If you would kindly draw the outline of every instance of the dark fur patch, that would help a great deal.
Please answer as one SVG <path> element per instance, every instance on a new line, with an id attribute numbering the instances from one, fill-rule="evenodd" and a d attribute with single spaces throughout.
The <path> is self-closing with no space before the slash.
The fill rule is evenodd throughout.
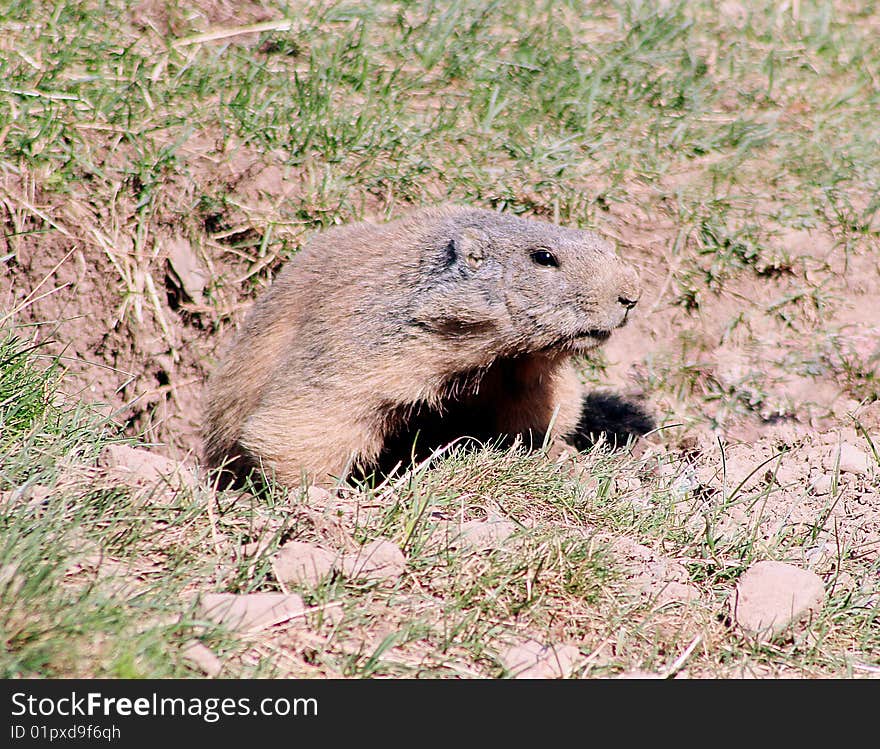
<path id="1" fill-rule="evenodd" d="M 449 241 L 444 250 L 443 267 L 447 269 L 455 265 L 458 259 L 457 249 L 454 241 Z"/>
<path id="2" fill-rule="evenodd" d="M 248 488 L 258 492 L 265 490 L 265 478 L 258 462 L 252 459 L 237 443 L 230 451 L 230 456 L 206 457 L 210 465 L 219 466 L 214 473 L 212 480 L 220 490 L 242 490 Z"/>
<path id="3" fill-rule="evenodd" d="M 611 393 L 590 393 L 583 398 L 581 416 L 574 432 L 565 439 L 579 450 L 587 450 L 598 441 L 600 434 L 604 433 L 612 447 L 623 447 L 629 441 L 645 434 L 657 427 L 652 416 L 639 403 Z"/>

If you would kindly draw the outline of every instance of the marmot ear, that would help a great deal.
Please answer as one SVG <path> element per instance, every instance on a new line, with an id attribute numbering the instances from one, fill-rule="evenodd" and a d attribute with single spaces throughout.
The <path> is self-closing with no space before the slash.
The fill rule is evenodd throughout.
<path id="1" fill-rule="evenodd" d="M 489 238 L 487 234 L 479 229 L 471 227 L 464 227 L 453 241 L 456 253 L 471 269 L 475 270 L 481 267 L 486 258 L 489 245 Z"/>

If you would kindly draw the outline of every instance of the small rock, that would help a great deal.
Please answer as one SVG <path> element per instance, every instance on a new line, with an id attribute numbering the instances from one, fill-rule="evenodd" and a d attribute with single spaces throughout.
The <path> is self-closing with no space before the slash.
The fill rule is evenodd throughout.
<path id="1" fill-rule="evenodd" d="M 225 593 L 205 594 L 201 600 L 200 610 L 203 616 L 218 625 L 245 632 L 258 632 L 302 614 L 305 610 L 303 599 L 296 594 L 270 593 L 236 594 Z"/>
<path id="2" fill-rule="evenodd" d="M 395 581 L 403 574 L 406 564 L 406 558 L 398 547 L 390 541 L 379 539 L 363 546 L 358 552 L 344 556 L 342 560 L 342 568 L 346 576 L 353 578 L 363 578 L 376 581 Z"/>
<path id="3" fill-rule="evenodd" d="M 168 260 L 172 270 L 177 277 L 183 290 L 190 299 L 197 303 L 204 303 L 204 290 L 209 279 L 209 274 L 201 265 L 199 258 L 193 250 L 189 241 L 183 237 L 178 235 L 167 241 Z"/>
<path id="4" fill-rule="evenodd" d="M 550 645 L 546 646 L 535 640 L 530 639 L 520 644 L 512 646 L 499 655 L 499 659 L 510 676 L 519 679 L 533 679 L 566 678 L 572 676 L 579 653 L 577 648 L 569 645 L 557 646 Z"/>
<path id="5" fill-rule="evenodd" d="M 766 477 L 768 481 L 773 480 L 780 486 L 785 487 L 796 485 L 802 480 L 804 475 L 807 470 L 807 466 L 797 464 L 792 461 L 785 462 L 781 461 L 776 465 L 772 465 L 768 470 Z"/>
<path id="6" fill-rule="evenodd" d="M 627 562 L 634 561 L 640 563 L 653 561 L 655 554 L 650 548 L 627 537 L 618 537 L 612 541 L 612 548 L 616 554 L 622 561 Z"/>
<path id="7" fill-rule="evenodd" d="M 821 474 L 811 483 L 812 492 L 816 495 L 820 496 L 829 494 L 831 492 L 833 483 L 833 475 L 826 473 L 825 474 Z"/>
<path id="8" fill-rule="evenodd" d="M 762 561 L 751 566 L 738 581 L 732 600 L 733 620 L 748 633 L 768 638 L 778 634 L 791 624 L 820 609 L 824 601 L 825 593 L 823 582 L 815 573 L 776 561 Z"/>
<path id="9" fill-rule="evenodd" d="M 323 514 L 326 519 L 334 520 L 353 521 L 360 511 L 359 502 L 360 497 L 340 496 L 322 487 L 314 486 L 308 486 L 306 492 L 303 503 L 309 510 Z"/>
<path id="10" fill-rule="evenodd" d="M 698 600 L 701 595 L 699 589 L 692 585 L 674 581 L 664 583 L 657 593 L 656 600 L 658 604 L 662 604 L 674 602 L 688 602 Z"/>
<path id="11" fill-rule="evenodd" d="M 122 444 L 111 444 L 104 448 L 99 459 L 100 464 L 110 469 L 107 473 L 127 485 L 141 487 L 163 482 L 174 489 L 191 488 L 196 485 L 196 480 L 190 470 L 178 462 L 152 452 Z"/>
<path id="12" fill-rule="evenodd" d="M 313 587 L 332 575 L 337 563 L 337 555 L 328 550 L 316 545 L 302 542 L 291 541 L 284 544 L 274 556 L 272 562 L 272 568 L 276 578 L 281 582 L 287 585 L 305 585 Z"/>
<path id="13" fill-rule="evenodd" d="M 212 650 L 200 642 L 196 641 L 192 641 L 183 647 L 182 654 L 185 659 L 191 662 L 199 668 L 207 675 L 211 677 L 217 676 L 222 669 L 222 663 Z"/>
<path id="14" fill-rule="evenodd" d="M 249 179 L 244 180 L 244 184 L 236 188 L 242 191 L 249 202 L 254 203 L 264 196 L 274 199 L 291 191 L 291 181 L 281 168 L 274 164 L 269 164 L 260 170 Z"/>
<path id="15" fill-rule="evenodd" d="M 842 443 L 839 448 L 835 447 L 827 454 L 823 463 L 826 469 L 833 470 L 837 464 L 841 473 L 851 473 L 863 475 L 868 473 L 868 459 L 866 453 L 856 446 L 849 443 Z"/>
<path id="16" fill-rule="evenodd" d="M 870 432 L 872 432 L 871 436 L 872 440 L 875 445 L 880 445 L 880 400 L 878 400 L 858 408 L 856 414 L 861 424 Z"/>
<path id="17" fill-rule="evenodd" d="M 332 495 L 327 489 L 312 485 L 307 488 L 307 500 L 310 506 L 315 506 L 320 508 L 324 507 L 330 503 L 332 499 Z"/>
<path id="18" fill-rule="evenodd" d="M 854 473 L 860 475 L 866 475 L 869 471 L 869 462 L 867 453 L 854 445 L 845 443 L 841 446 L 840 463 L 840 470 L 843 472 Z"/>
<path id="19" fill-rule="evenodd" d="M 753 489 L 765 481 L 765 472 L 756 471 L 758 460 L 753 453 L 738 445 L 730 448 L 724 461 L 718 467 L 718 473 L 717 486 L 723 481 L 730 490 L 742 484 L 742 489 Z"/>
<path id="20" fill-rule="evenodd" d="M 516 526 L 513 522 L 500 518 L 483 521 L 470 521 L 462 524 L 458 535 L 455 541 L 461 546 L 472 551 L 482 551 L 497 548 L 516 531 Z"/>

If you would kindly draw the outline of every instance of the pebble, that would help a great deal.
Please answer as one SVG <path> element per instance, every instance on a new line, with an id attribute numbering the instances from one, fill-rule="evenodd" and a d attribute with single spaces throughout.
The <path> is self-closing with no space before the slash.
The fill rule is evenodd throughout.
<path id="1" fill-rule="evenodd" d="M 741 577 L 732 598 L 733 619 L 743 630 L 762 639 L 769 639 L 785 630 L 791 624 L 797 622 L 820 609 L 824 601 L 825 591 L 822 579 L 814 573 L 785 563 L 773 561 L 762 561 L 751 566 Z"/>
<path id="2" fill-rule="evenodd" d="M 814 494 L 820 496 L 829 494 L 831 491 L 833 482 L 833 478 L 831 474 L 825 473 L 826 474 L 821 474 L 813 481 L 811 486 Z"/>
<path id="3" fill-rule="evenodd" d="M 459 545 L 472 551 L 482 551 L 497 548 L 516 531 L 516 526 L 513 522 L 502 519 L 492 519 L 484 521 L 470 521 L 462 524 L 456 540 Z"/>
<path id="4" fill-rule="evenodd" d="M 194 640 L 183 647 L 182 652 L 183 657 L 195 665 L 210 677 L 218 676 L 222 669 L 222 664 L 219 658 L 206 646 L 200 642 Z"/>
<path id="5" fill-rule="evenodd" d="M 406 558 L 400 549 L 393 543 L 384 539 L 379 539 L 365 545 L 356 553 L 345 555 L 342 559 L 342 569 L 348 577 L 365 579 L 373 581 L 394 581 L 401 577 L 406 568 Z"/>
<path id="6" fill-rule="evenodd" d="M 656 595 L 656 604 L 662 604 L 676 602 L 687 603 L 687 602 L 699 600 L 701 596 L 700 590 L 696 586 L 689 584 L 674 581 L 670 581 L 662 584 Z"/>
<path id="7" fill-rule="evenodd" d="M 211 593 L 203 595 L 200 604 L 201 614 L 207 619 L 221 626 L 245 632 L 258 632 L 291 619 L 302 614 L 305 610 L 303 599 L 296 594 L 272 593 L 234 594 L 230 593 Z"/>
<path id="8" fill-rule="evenodd" d="M 568 645 L 557 646 L 553 645 L 545 645 L 535 640 L 531 639 L 509 647 L 498 658 L 510 676 L 519 679 L 534 679 L 567 678 L 573 674 L 579 651 L 576 647 Z"/>
<path id="9" fill-rule="evenodd" d="M 307 498 L 308 502 L 311 506 L 324 507 L 332 501 L 332 495 L 327 489 L 318 486 L 310 485 L 307 489 Z"/>
<path id="10" fill-rule="evenodd" d="M 864 475 L 868 473 L 868 459 L 867 454 L 858 447 L 850 443 L 843 443 L 838 447 L 833 448 L 825 457 L 823 463 L 826 469 L 833 470 L 838 463 L 838 454 L 839 456 L 839 469 L 841 473 L 853 473 L 859 475 Z"/>
<path id="11" fill-rule="evenodd" d="M 169 264 L 178 278 L 183 289 L 188 297 L 198 304 L 204 303 L 204 291 L 210 278 L 209 272 L 203 267 L 200 260 L 189 241 L 184 236 L 176 235 L 166 242 Z"/>
<path id="12" fill-rule="evenodd" d="M 126 485 L 136 487 L 141 487 L 163 483 L 172 489 L 194 488 L 197 483 L 194 475 L 187 467 L 178 462 L 150 451 L 121 444 L 112 444 L 105 447 L 99 458 L 99 463 L 108 469 L 108 475 Z"/>
<path id="13" fill-rule="evenodd" d="M 282 546 L 274 556 L 272 560 L 272 567 L 275 578 L 286 585 L 315 587 L 324 580 L 332 575 L 337 563 L 337 555 L 330 551 L 317 545 L 303 542 L 289 541 Z"/>

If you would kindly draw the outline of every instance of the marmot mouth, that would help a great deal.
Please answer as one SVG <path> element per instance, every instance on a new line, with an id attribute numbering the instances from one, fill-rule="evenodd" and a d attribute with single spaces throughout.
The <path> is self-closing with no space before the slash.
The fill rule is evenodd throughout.
<path id="1" fill-rule="evenodd" d="M 608 329 L 590 329 L 572 335 L 560 340 L 556 343 L 547 347 L 547 349 L 568 350 L 574 351 L 585 350 L 598 347 L 604 343 L 610 338 L 612 331 Z"/>
<path id="2" fill-rule="evenodd" d="M 608 329 L 590 329 L 573 335 L 564 341 L 564 345 L 573 348 L 590 348 L 598 346 L 604 343 L 610 338 L 612 331 Z"/>
<path id="3" fill-rule="evenodd" d="M 585 338 L 593 339 L 599 342 L 604 342 L 610 338 L 612 331 L 607 329 L 592 329 L 576 335 L 571 339 L 576 341 Z"/>

